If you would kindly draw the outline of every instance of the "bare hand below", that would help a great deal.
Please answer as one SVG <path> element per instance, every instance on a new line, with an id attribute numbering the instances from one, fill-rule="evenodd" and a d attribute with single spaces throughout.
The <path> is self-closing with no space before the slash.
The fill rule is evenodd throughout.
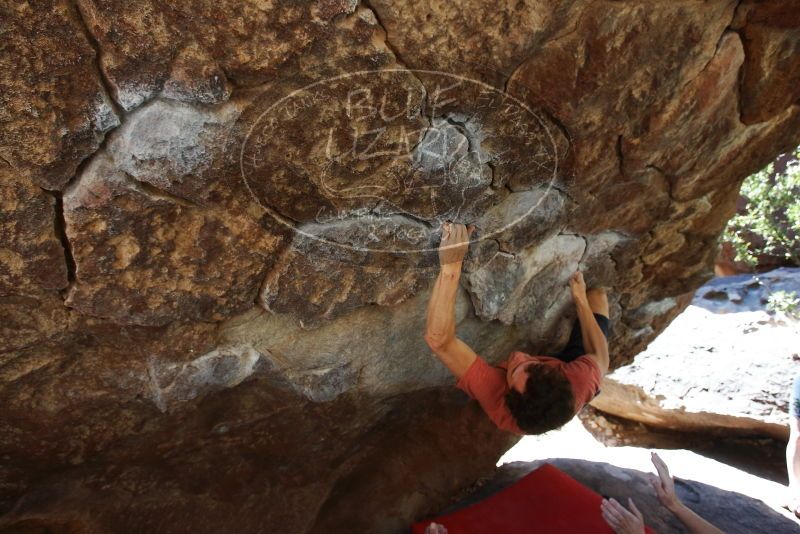
<path id="1" fill-rule="evenodd" d="M 654 451 L 651 455 L 651 459 L 658 473 L 658 477 L 651 475 L 651 482 L 661 503 L 681 521 L 688 532 L 692 534 L 725 534 L 721 530 L 684 505 L 676 495 L 674 481 L 670 475 L 666 464 Z"/>
<path id="2" fill-rule="evenodd" d="M 655 452 L 651 452 L 651 460 L 655 467 L 658 473 L 658 477 L 651 476 L 651 482 L 659 499 L 666 508 L 672 511 L 681 503 L 675 493 L 674 483 L 673 479 L 670 475 L 666 464 Z"/>
<path id="3" fill-rule="evenodd" d="M 425 534 L 448 534 L 447 528 L 443 525 L 436 523 L 431 523 L 426 527 Z"/>
<path id="4" fill-rule="evenodd" d="M 601 514 L 608 525 L 613 529 L 616 534 L 644 534 L 645 530 L 643 516 L 630 498 L 628 501 L 630 510 L 627 509 L 614 499 L 604 499 L 601 504 Z"/>
<path id="5" fill-rule="evenodd" d="M 439 257 L 441 266 L 453 264 L 459 264 L 463 261 L 468 249 L 470 237 L 474 230 L 472 224 L 468 227 L 463 224 L 458 224 L 449 222 L 445 222 L 442 227 L 442 238 L 439 249 Z"/>

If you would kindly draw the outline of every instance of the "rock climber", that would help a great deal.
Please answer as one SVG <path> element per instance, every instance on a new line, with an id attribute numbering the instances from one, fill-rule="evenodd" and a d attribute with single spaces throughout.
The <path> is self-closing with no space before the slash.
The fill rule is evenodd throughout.
<path id="1" fill-rule="evenodd" d="M 463 261 L 475 227 L 446 222 L 442 226 L 442 237 L 439 249 L 440 270 L 428 305 L 425 341 L 441 361 L 457 378 L 457 386 L 478 402 L 489 417 L 499 428 L 517 434 L 540 434 L 559 427 L 567 422 L 598 393 L 601 379 L 609 367 L 608 335 L 610 326 L 607 295 L 603 289 L 587 289 L 581 272 L 574 273 L 568 281 L 578 315 L 566 347 L 553 357 L 533 355 L 518 351 L 512 352 L 507 360 L 496 366 L 491 366 L 456 335 L 455 322 L 455 303 Z"/>

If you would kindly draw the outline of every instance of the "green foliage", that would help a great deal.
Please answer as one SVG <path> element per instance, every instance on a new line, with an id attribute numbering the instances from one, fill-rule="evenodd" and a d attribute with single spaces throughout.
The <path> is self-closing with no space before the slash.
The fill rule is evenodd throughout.
<path id="1" fill-rule="evenodd" d="M 798 297 L 796 292 L 789 292 L 781 290 L 771 293 L 768 298 L 767 308 L 772 311 L 778 312 L 782 312 L 791 317 L 800 320 L 800 299 Z"/>
<path id="2" fill-rule="evenodd" d="M 795 160 L 788 165 L 785 173 L 775 174 L 773 164 L 747 178 L 744 182 L 740 192 L 747 200 L 747 213 L 735 215 L 729 222 L 722 238 L 732 243 L 737 255 L 736 259 L 752 266 L 756 266 L 758 254 L 782 256 L 792 264 L 800 267 L 800 160 L 800 146 L 795 151 Z M 763 239 L 764 246 L 758 250 L 753 250 L 752 233 Z"/>

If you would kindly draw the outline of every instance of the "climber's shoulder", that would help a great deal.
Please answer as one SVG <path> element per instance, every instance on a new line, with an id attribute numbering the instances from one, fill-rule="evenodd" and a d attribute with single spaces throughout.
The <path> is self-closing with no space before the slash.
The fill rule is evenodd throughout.
<path id="1" fill-rule="evenodd" d="M 587 353 L 580 358 L 585 358 L 592 362 L 597 369 L 597 371 L 601 377 L 608 373 L 608 360 L 606 357 L 605 361 L 600 355 L 593 353 Z"/>

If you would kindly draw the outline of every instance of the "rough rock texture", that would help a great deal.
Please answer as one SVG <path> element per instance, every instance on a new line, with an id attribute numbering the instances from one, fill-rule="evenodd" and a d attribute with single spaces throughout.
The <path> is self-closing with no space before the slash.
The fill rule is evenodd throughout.
<path id="1" fill-rule="evenodd" d="M 599 494 L 626 503 L 629 497 L 633 499 L 645 518 L 645 523 L 656 532 L 682 533 L 686 531 L 678 519 L 660 503 L 649 481 L 650 474 L 633 469 L 621 468 L 607 463 L 570 459 L 549 459 L 533 462 L 516 462 L 504 464 L 492 479 L 482 485 L 480 489 L 445 511 L 450 512 L 481 500 L 512 484 L 545 463 L 551 464 Z M 677 478 L 675 486 L 678 497 L 691 509 L 726 533 L 737 534 L 775 533 L 788 534 L 798 531 L 795 521 L 778 513 L 763 502 L 739 493 L 723 490 L 710 485 L 692 480 Z"/>
<path id="2" fill-rule="evenodd" d="M 452 388 L 453 380 L 421 341 L 425 304 L 435 271 L 439 223 L 447 218 L 477 225 L 458 302 L 459 334 L 492 362 L 515 348 L 549 352 L 565 341 L 572 316 L 564 280 L 577 267 L 611 290 L 613 366 L 629 362 L 689 303 L 688 294 L 710 276 L 718 233 L 732 214 L 742 178 L 800 142 L 796 11 L 792 2 L 500 2 L 365 2 L 329 0 L 286 2 L 199 0 L 173 5 L 153 0 L 7 3 L 0 10 L 0 228 L 0 526 L 13 531 L 22 527 L 94 532 L 191 531 L 388 532 L 440 507 L 451 494 L 488 472 L 513 439 L 493 429 L 477 407 Z"/>
<path id="3" fill-rule="evenodd" d="M 5 3 L 0 9 L 0 32 L 3 36 L 0 52 L 0 86 L 3 95 L 0 108 L 0 147 L 0 157 L 19 171 L 30 175 L 36 184 L 48 189 L 59 189 L 73 177 L 80 162 L 97 150 L 105 132 L 120 124 L 112 102 L 102 83 L 96 63 L 97 54 L 75 8 L 71 3 L 61 0 L 48 0 L 44 2 Z"/>
<path id="4" fill-rule="evenodd" d="M 800 97 L 800 67 L 795 59 L 800 51 L 800 36 L 797 31 L 800 21 L 800 14 L 796 9 L 785 13 L 782 3 L 778 1 L 757 2 L 753 0 L 749 0 L 742 3 L 736 14 L 732 26 L 741 36 L 746 56 L 746 66 L 741 86 L 742 94 L 742 121 L 747 124 L 751 124 L 762 121 L 779 113 L 789 103 L 796 103 Z"/>
<path id="5" fill-rule="evenodd" d="M 800 355 L 797 344 L 800 333 L 800 323 L 788 316 L 767 312 L 766 305 L 771 294 L 781 291 L 800 294 L 800 269 L 782 268 L 755 276 L 743 275 L 715 279 L 698 290 L 691 305 L 672 323 L 659 339 L 638 356 L 634 364 L 619 369 L 604 379 L 601 394 L 591 402 L 594 407 L 609 414 L 645 423 L 651 427 L 731 435 L 765 435 L 788 440 L 789 401 L 792 382 L 800 370 Z"/>

